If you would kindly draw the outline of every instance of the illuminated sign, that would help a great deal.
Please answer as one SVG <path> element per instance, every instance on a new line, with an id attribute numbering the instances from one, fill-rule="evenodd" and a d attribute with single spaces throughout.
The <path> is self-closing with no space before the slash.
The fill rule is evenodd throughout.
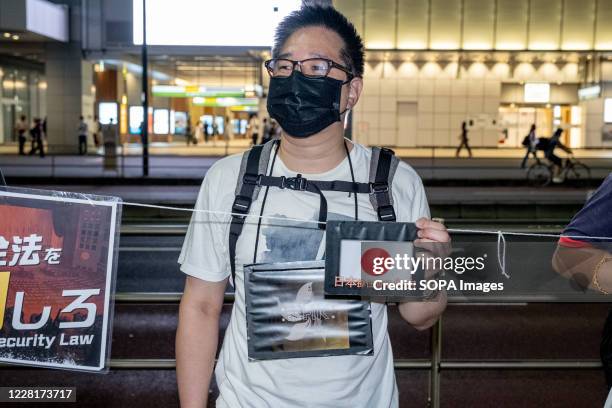
<path id="1" fill-rule="evenodd" d="M 100 102 L 98 108 L 98 116 L 101 124 L 106 125 L 111 123 L 111 119 L 114 125 L 118 123 L 117 117 L 118 113 L 117 104 L 116 102 Z"/>
<path id="2" fill-rule="evenodd" d="M 604 122 L 607 123 L 612 123 L 612 98 L 606 98 L 604 101 Z"/>
<path id="3" fill-rule="evenodd" d="M 258 106 L 258 98 L 239 98 L 231 97 L 213 98 L 193 97 L 192 103 L 197 106 L 220 107 L 248 106 Z"/>
<path id="4" fill-rule="evenodd" d="M 547 83 L 526 83 L 524 86 L 524 99 L 523 99 L 525 103 L 548 103 L 550 100 L 550 85 Z"/>
<path id="5" fill-rule="evenodd" d="M 578 91 L 579 100 L 585 100 L 597 98 L 601 95 L 601 86 L 599 85 L 595 85 L 593 86 L 586 87 L 584 88 L 580 88 Z"/>
<path id="6" fill-rule="evenodd" d="M 140 134 L 140 127 L 143 121 L 143 110 L 142 106 L 129 106 L 129 128 L 130 134 Z"/>
<path id="7" fill-rule="evenodd" d="M 270 47 L 273 43 L 274 30 L 282 18 L 291 12 L 300 8 L 302 4 L 302 0 L 235 0 L 213 1 L 191 0 L 148 0 L 146 5 L 147 23 L 147 43 L 153 45 L 221 46 L 249 46 Z M 142 44 L 143 20 L 142 0 L 133 0 L 133 44 Z M 256 29 L 240 29 L 246 27 L 253 27 L 256 24 Z M 204 25 L 207 29 L 193 29 Z"/>
<path id="8" fill-rule="evenodd" d="M 155 109 L 153 116 L 153 128 L 155 134 L 169 134 L 169 113 L 168 109 Z"/>
<path id="9" fill-rule="evenodd" d="M 152 88 L 152 93 L 154 96 L 165 97 L 210 97 L 214 98 L 229 97 L 251 97 L 262 96 L 263 88 L 259 85 L 253 85 L 245 87 L 211 87 L 192 85 L 185 86 L 171 85 L 154 85 Z"/>

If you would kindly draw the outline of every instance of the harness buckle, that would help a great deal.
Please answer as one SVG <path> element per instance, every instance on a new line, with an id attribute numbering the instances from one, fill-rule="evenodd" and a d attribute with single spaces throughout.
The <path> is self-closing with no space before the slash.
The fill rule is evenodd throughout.
<path id="1" fill-rule="evenodd" d="M 246 215 L 248 212 L 252 202 L 251 198 L 239 195 L 237 197 L 236 195 L 234 202 L 232 206 L 232 212 L 235 213 L 243 213 Z"/>
<path id="2" fill-rule="evenodd" d="M 371 183 L 370 184 L 370 194 L 386 193 L 390 190 L 389 189 L 388 183 L 384 182 L 373 182 Z"/>
<path id="3" fill-rule="evenodd" d="M 253 184 L 259 186 L 261 185 L 262 176 L 261 174 L 257 175 L 253 174 L 245 173 L 243 177 L 243 182 L 247 184 Z"/>
<path id="4" fill-rule="evenodd" d="M 394 209 L 394 207 L 390 205 L 386 205 L 384 206 L 380 206 L 377 211 L 378 215 L 380 221 L 395 221 L 396 219 L 396 215 Z"/>
<path id="5" fill-rule="evenodd" d="M 307 182 L 308 180 L 302 177 L 301 174 L 298 174 L 297 177 L 291 178 L 284 178 L 281 182 L 281 188 L 287 188 L 298 191 L 302 191 L 306 190 Z"/>

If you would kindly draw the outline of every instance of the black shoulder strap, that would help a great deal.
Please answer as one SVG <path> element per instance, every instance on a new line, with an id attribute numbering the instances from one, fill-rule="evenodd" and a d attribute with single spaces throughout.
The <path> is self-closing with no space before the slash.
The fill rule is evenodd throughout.
<path id="1" fill-rule="evenodd" d="M 238 239 L 242 232 L 244 226 L 244 222 L 250 210 L 252 202 L 256 200 L 260 187 L 258 180 L 261 174 L 265 174 L 266 172 L 271 151 L 274 145 L 274 140 L 263 145 L 257 145 L 243 154 L 241 166 L 237 182 L 235 198 L 232 207 L 232 217 L 229 234 L 229 251 L 232 281 L 235 286 L 235 265 L 236 247 Z"/>
<path id="2" fill-rule="evenodd" d="M 396 221 L 396 214 L 393 207 L 392 188 L 392 183 L 399 161 L 394 154 L 393 150 L 386 148 L 373 147 L 370 165 L 370 178 L 371 188 L 370 201 L 374 209 L 377 213 L 379 221 Z"/>

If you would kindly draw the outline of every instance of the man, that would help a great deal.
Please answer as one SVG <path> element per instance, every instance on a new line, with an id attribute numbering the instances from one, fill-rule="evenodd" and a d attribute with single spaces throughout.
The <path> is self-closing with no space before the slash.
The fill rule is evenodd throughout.
<path id="1" fill-rule="evenodd" d="M 84 116 L 79 116 L 79 122 L 77 126 L 78 137 L 79 143 L 79 155 L 83 155 L 87 154 L 87 145 L 88 125 L 84 120 Z"/>
<path id="2" fill-rule="evenodd" d="M 468 135 L 467 124 L 464 120 L 462 123 L 462 128 L 460 137 L 461 141 L 461 142 L 457 149 L 456 153 L 456 157 L 459 157 L 461 150 L 462 150 L 464 146 L 467 150 L 470 158 L 472 157 L 472 152 L 468 142 L 469 142 Z"/>
<path id="3" fill-rule="evenodd" d="M 386 304 L 371 302 L 371 315 L 374 350 L 372 356 L 354 355 L 296 358 L 281 360 L 249 361 L 247 346 L 243 265 L 248 263 L 313 260 L 324 246 L 324 234 L 315 224 L 305 224 L 295 219 L 315 220 L 321 211 L 319 196 L 306 192 L 271 187 L 258 194 L 236 247 L 235 302 L 215 372 L 220 395 L 216 407 L 282 407 L 303 406 L 398 407 L 398 395 L 388 330 Z M 277 28 L 272 60 L 265 63 L 271 77 L 267 109 L 282 129 L 281 140 L 268 171 L 272 176 L 295 177 L 297 173 L 307 175 L 309 180 L 352 180 L 367 181 L 371 150 L 343 138 L 343 123 L 346 112 L 357 104 L 363 85 L 364 52 L 362 42 L 351 23 L 333 8 L 305 7 L 285 18 Z M 217 161 L 208 171 L 199 194 L 194 215 L 180 256 L 181 270 L 188 275 L 180 307 L 176 344 L 177 377 L 182 408 L 205 406 L 216 354 L 219 320 L 230 269 L 228 238 L 230 215 L 217 215 L 230 210 L 235 197 L 235 181 L 240 171 L 241 155 L 235 155 Z M 444 225 L 428 220 L 429 211 L 422 183 L 415 171 L 404 162 L 397 167 L 392 189 L 398 222 L 416 222 L 420 240 L 447 243 L 450 239 Z M 377 215 L 369 201 L 369 194 L 333 192 L 325 193 L 329 217 L 376 221 Z M 433 325 L 446 306 L 446 295 L 442 292 L 431 302 L 400 303 L 400 315 L 415 328 L 423 330 Z M 311 104 L 300 104 L 295 101 L 305 96 L 303 90 L 312 95 Z M 259 212 L 282 220 L 258 220 Z M 300 120 L 301 109 L 307 110 Z M 297 109 L 286 109 L 289 103 Z"/>
<path id="4" fill-rule="evenodd" d="M 15 130 L 18 136 L 19 150 L 19 155 L 25 155 L 26 131 L 27 133 L 28 127 L 25 115 L 21 115 L 20 119 L 15 126 Z"/>
<path id="5" fill-rule="evenodd" d="M 521 169 L 524 169 L 530 154 L 533 155 L 533 159 L 537 159 L 537 147 L 539 140 L 536 135 L 535 130 L 536 132 L 536 125 L 532 124 L 529 132 L 527 136 L 523 140 L 522 144 L 526 149 L 526 153 L 522 161 L 521 165 Z"/>
<path id="6" fill-rule="evenodd" d="M 544 150 L 545 156 L 549 162 L 553 164 L 554 169 L 553 176 L 553 183 L 562 183 L 564 180 L 560 176 L 563 163 L 561 158 L 554 154 L 554 150 L 558 147 L 570 155 L 573 153 L 571 149 L 563 144 L 560 139 L 564 129 L 558 127 L 550 139 L 546 138 L 541 138 L 537 148 Z"/>
<path id="7" fill-rule="evenodd" d="M 564 231 L 553 258 L 553 267 L 559 273 L 571 279 L 584 288 L 588 287 L 592 289 L 608 295 L 612 292 L 612 239 L 603 240 L 602 237 L 612 237 L 612 183 L 612 172 L 589 199 L 585 205 L 573 218 Z M 608 386 L 612 388 L 612 310 L 606 320 L 600 351 Z M 612 393 L 609 403 L 606 407 L 612 407 Z"/>
<path id="8" fill-rule="evenodd" d="M 263 117 L 263 129 L 262 140 L 262 144 L 264 144 L 270 140 L 271 138 L 271 126 L 267 118 Z"/>
<path id="9" fill-rule="evenodd" d="M 97 150 L 99 148 L 101 144 L 100 140 L 102 136 L 102 125 L 100 121 L 98 115 L 94 116 L 94 129 L 92 133 L 93 137 L 94 144 Z"/>
<path id="10" fill-rule="evenodd" d="M 32 155 L 38 151 L 40 157 L 43 158 L 45 157 L 43 140 L 44 134 L 42 128 L 41 118 L 35 118 L 33 127 L 30 129 L 30 133 L 32 141 L 31 149 L 28 155 Z"/>
<path id="11" fill-rule="evenodd" d="M 252 144 L 255 145 L 258 143 L 259 137 L 259 123 L 257 115 L 253 114 L 249 119 L 248 124 L 249 131 L 251 132 Z"/>

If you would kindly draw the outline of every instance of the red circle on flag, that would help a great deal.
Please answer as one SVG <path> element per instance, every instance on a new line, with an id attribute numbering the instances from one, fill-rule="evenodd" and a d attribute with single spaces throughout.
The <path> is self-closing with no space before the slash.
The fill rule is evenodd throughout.
<path id="1" fill-rule="evenodd" d="M 388 270 L 384 265 L 384 260 L 379 266 L 378 264 L 378 269 L 382 269 L 382 272 L 374 271 L 374 258 L 381 258 L 385 259 L 390 257 L 389 253 L 385 250 L 381 248 L 370 248 L 363 253 L 361 257 L 361 267 L 364 272 L 370 275 L 375 276 L 380 276 L 386 273 Z"/>

